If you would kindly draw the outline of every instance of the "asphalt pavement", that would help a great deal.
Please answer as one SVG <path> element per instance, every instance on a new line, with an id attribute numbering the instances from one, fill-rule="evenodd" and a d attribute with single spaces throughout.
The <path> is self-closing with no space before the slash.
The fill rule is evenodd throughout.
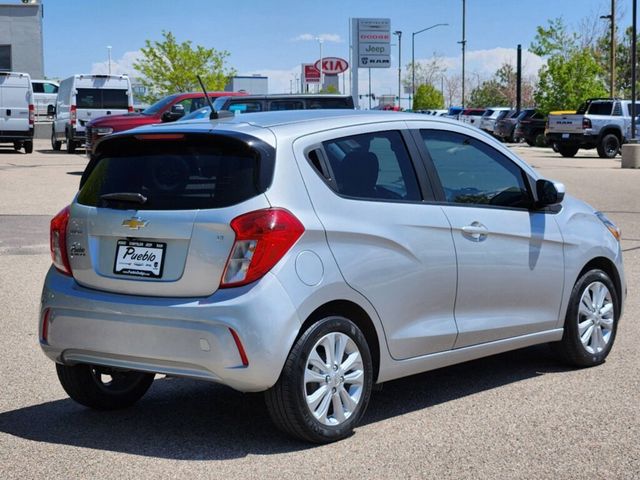
<path id="1" fill-rule="evenodd" d="M 546 345 L 532 347 L 394 381 L 374 393 L 363 423 L 348 440 L 325 446 L 312 446 L 292 440 L 272 427 L 260 394 L 241 394 L 221 385 L 159 376 L 146 396 L 135 407 L 119 412 L 93 412 L 72 402 L 59 385 L 53 364 L 38 349 L 37 314 L 42 281 L 50 263 L 48 247 L 48 220 L 72 199 L 86 161 L 82 151 L 72 155 L 50 151 L 48 142 L 37 140 L 34 153 L 27 155 L 0 148 L 0 377 L 0 478 L 244 478 L 320 478 L 627 479 L 640 478 L 640 327 L 638 322 L 640 279 L 640 171 L 620 169 L 620 159 L 601 160 L 592 152 L 580 152 L 576 158 L 566 159 L 548 150 L 515 145 L 513 149 L 548 178 L 565 182 L 568 191 L 604 211 L 621 226 L 629 296 L 614 348 L 605 364 L 591 369 L 570 369 L 557 362 Z"/>

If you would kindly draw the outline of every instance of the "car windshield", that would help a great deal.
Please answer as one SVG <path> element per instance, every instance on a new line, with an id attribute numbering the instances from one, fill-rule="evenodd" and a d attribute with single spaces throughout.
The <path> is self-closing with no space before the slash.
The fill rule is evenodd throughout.
<path id="1" fill-rule="evenodd" d="M 165 109 L 178 95 L 170 95 L 160 100 L 149 107 L 142 112 L 141 113 L 145 115 L 155 115 L 159 113 Z"/>
<path id="2" fill-rule="evenodd" d="M 211 112 L 211 108 L 209 106 L 205 106 L 189 114 L 184 116 L 180 119 L 178 120 L 179 122 L 184 121 L 198 119 L 209 118 Z"/>

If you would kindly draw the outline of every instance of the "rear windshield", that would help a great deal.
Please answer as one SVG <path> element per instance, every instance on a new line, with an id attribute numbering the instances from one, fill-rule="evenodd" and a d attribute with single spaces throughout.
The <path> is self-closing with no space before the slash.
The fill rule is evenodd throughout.
<path id="1" fill-rule="evenodd" d="M 220 208 L 236 204 L 258 195 L 266 190 L 273 168 L 269 166 L 269 159 L 257 149 L 248 146 L 246 142 L 227 137 L 202 135 L 195 139 L 187 137 L 181 140 L 147 140 L 137 141 L 131 138 L 114 142 L 116 146 L 87 167 L 78 197 L 78 203 L 89 206 L 123 209 L 156 210 L 183 210 Z M 104 199 L 104 195 L 114 193 L 139 194 L 147 199 L 143 203 L 119 198 Z M 270 169 L 266 173 L 269 178 L 265 181 L 265 169 Z"/>
<path id="2" fill-rule="evenodd" d="M 611 115 L 613 107 L 613 102 L 594 102 L 589 106 L 588 113 L 592 115 Z"/>
<path id="3" fill-rule="evenodd" d="M 128 109 L 128 99 L 127 90 L 123 89 L 95 89 L 77 88 L 76 103 L 77 108 L 104 109 Z"/>

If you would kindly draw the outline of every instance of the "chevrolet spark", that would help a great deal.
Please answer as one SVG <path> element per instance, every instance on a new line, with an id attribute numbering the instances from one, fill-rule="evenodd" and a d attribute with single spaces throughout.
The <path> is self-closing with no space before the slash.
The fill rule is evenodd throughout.
<path id="1" fill-rule="evenodd" d="M 264 392 L 269 412 L 277 427 L 305 441 L 323 443 L 347 437 L 362 419 L 374 385 L 408 375 L 540 343 L 550 343 L 565 361 L 584 368 L 602 363 L 612 348 L 626 293 L 618 229 L 605 215 L 564 193 L 564 185 L 542 178 L 515 154 L 479 130 L 454 121 L 411 114 L 328 110 L 257 113 L 216 121 L 209 120 L 145 127 L 113 135 L 100 141 L 82 177 L 78 194 L 50 223 L 52 266 L 45 279 L 40 310 L 39 334 L 42 351 L 55 362 L 59 380 L 69 396 L 82 405 L 101 410 L 127 408 L 144 395 L 158 374 L 218 382 L 244 392 Z"/>

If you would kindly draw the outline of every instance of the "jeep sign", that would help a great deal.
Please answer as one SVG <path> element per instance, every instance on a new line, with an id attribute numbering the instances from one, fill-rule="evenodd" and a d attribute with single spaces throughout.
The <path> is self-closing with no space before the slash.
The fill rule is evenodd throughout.
<path id="1" fill-rule="evenodd" d="M 322 57 L 322 73 L 328 75 L 336 75 L 345 72 L 348 68 L 349 65 L 347 61 L 343 59 L 335 57 Z M 320 71 L 320 60 L 315 62 L 314 67 Z"/>

